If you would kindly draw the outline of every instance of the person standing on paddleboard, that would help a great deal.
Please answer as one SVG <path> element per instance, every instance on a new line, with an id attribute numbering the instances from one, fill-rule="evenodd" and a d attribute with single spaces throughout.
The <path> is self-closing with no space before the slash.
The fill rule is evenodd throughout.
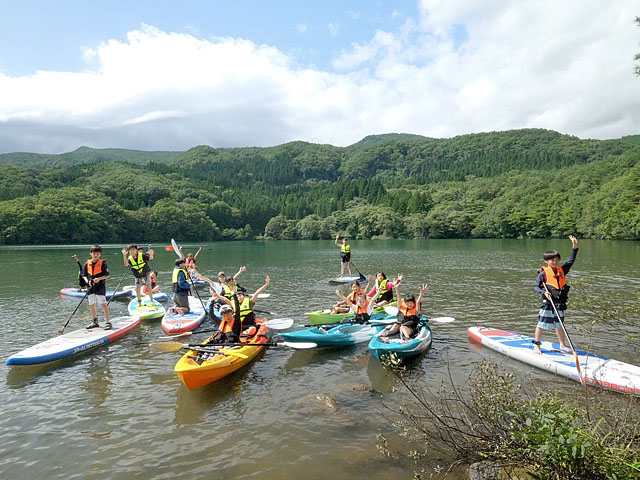
<path id="1" fill-rule="evenodd" d="M 175 261 L 175 266 L 172 275 L 172 286 L 174 294 L 173 298 L 174 302 L 174 306 L 169 308 L 168 313 L 171 316 L 176 315 L 184 315 L 189 313 L 190 309 L 188 297 L 192 285 L 189 281 L 189 276 L 185 266 L 185 259 L 182 257 Z"/>
<path id="2" fill-rule="evenodd" d="M 343 237 L 342 244 L 338 244 L 339 234 L 336 234 L 335 241 L 335 245 L 341 248 L 340 256 L 341 254 L 341 270 L 340 277 L 344 277 L 344 272 L 345 264 L 347 264 L 348 269 L 350 278 L 352 277 L 351 264 L 351 248 L 347 241 L 347 237 Z"/>
<path id="3" fill-rule="evenodd" d="M 122 250 L 124 266 L 127 267 L 131 266 L 131 269 L 135 279 L 136 293 L 139 305 L 143 305 L 141 294 L 141 290 L 143 286 L 148 285 L 151 287 L 151 275 L 150 277 L 151 270 L 149 266 L 149 261 L 154 259 L 154 252 L 151 248 L 146 255 L 141 248 L 134 244 L 130 244 L 127 248 L 123 248 Z M 151 305 L 153 303 L 153 290 L 151 288 L 148 293 Z"/>
<path id="4" fill-rule="evenodd" d="M 93 318 L 92 322 L 85 329 L 92 329 L 99 326 L 96 303 L 101 304 L 106 322 L 104 329 L 109 331 L 112 327 L 106 297 L 106 287 L 105 280 L 109 278 L 110 274 L 107 265 L 106 260 L 101 259 L 102 248 L 98 245 L 93 245 L 90 249 L 91 258 L 83 265 L 82 276 L 89 287 L 87 296 Z"/>
<path id="5" fill-rule="evenodd" d="M 565 344 L 565 338 L 562 325 L 567 307 L 568 292 L 570 287 L 566 283 L 565 277 L 575 261 L 578 250 L 578 240 L 573 234 L 568 237 L 572 243 L 572 252 L 570 258 L 560 267 L 561 256 L 556 250 L 544 251 L 543 258 L 545 264 L 540 270 L 535 283 L 534 290 L 542 296 L 542 303 L 539 311 L 538 322 L 535 332 L 535 339 L 533 345 L 534 353 L 541 354 L 540 345 L 541 347 L 542 330 L 555 330 L 559 341 L 560 349 L 566 352 L 572 352 Z M 559 319 L 555 315 L 553 304 L 555 304 Z"/>

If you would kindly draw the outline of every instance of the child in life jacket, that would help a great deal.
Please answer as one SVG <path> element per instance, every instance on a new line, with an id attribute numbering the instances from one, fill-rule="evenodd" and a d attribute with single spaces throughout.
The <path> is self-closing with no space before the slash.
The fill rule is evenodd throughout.
<path id="1" fill-rule="evenodd" d="M 398 299 L 398 312 L 396 322 L 382 330 L 378 335 L 378 337 L 387 337 L 399 332 L 402 340 L 408 340 L 416 336 L 418 332 L 421 315 L 421 303 L 424 295 L 428 290 L 428 284 L 423 284 L 420 289 L 417 300 L 414 295 L 407 295 L 402 299 L 398 284 L 396 284 L 396 295 Z M 382 341 L 386 340 L 383 338 Z"/>
<path id="2" fill-rule="evenodd" d="M 363 290 L 359 281 L 356 281 L 351 284 L 351 293 L 345 298 L 340 292 L 339 296 L 342 300 L 334 305 L 331 310 L 329 314 L 337 314 L 348 313 L 351 309 L 351 305 L 355 303 L 357 295 L 361 293 L 365 293 L 369 288 L 371 284 L 373 278 L 370 274 L 367 285 L 364 290 Z"/>
<path id="3" fill-rule="evenodd" d="M 566 283 L 565 277 L 575 261 L 578 249 L 578 239 L 571 234 L 569 238 L 572 243 L 572 252 L 570 258 L 560 267 L 560 254 L 554 250 L 545 251 L 543 255 L 544 264 L 537 277 L 534 290 L 542 296 L 542 302 L 538 316 L 538 322 L 535 332 L 535 340 L 532 342 L 534 353 L 541 354 L 540 345 L 541 347 L 542 330 L 555 330 L 559 343 L 560 349 L 567 352 L 571 352 L 570 348 L 565 345 L 565 337 L 561 322 L 563 322 L 567 305 L 569 287 Z M 558 312 L 557 317 L 554 311 L 553 304 Z"/>
<path id="4" fill-rule="evenodd" d="M 355 297 L 355 301 L 351 302 L 338 290 L 336 290 L 336 294 L 344 300 L 342 301 L 348 302 L 350 306 L 350 311 L 353 315 L 353 318 L 346 318 L 341 321 L 341 323 L 357 323 L 362 324 L 369 321 L 375 304 L 374 298 L 368 298 L 364 291 L 359 292 Z"/>

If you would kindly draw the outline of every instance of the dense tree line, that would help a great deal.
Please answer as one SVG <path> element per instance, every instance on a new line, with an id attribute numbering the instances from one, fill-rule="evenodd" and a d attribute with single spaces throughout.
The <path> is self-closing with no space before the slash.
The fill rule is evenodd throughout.
<path id="1" fill-rule="evenodd" d="M 640 240 L 640 136 L 611 140 L 583 140 L 547 130 L 524 130 L 468 135 L 447 139 L 433 139 L 411 135 L 377 135 L 345 148 L 296 142 L 269 148 L 216 149 L 201 145 L 179 155 L 168 152 L 141 152 L 112 149 L 108 150 L 80 149 L 70 154 L 48 156 L 53 166 L 45 167 L 42 155 L 26 161 L 29 154 L 4 154 L 0 162 L 0 244 L 119 242 L 134 239 L 154 241 L 176 236 L 188 241 L 265 237 L 283 239 L 330 239 L 337 231 L 355 238 L 391 238 L 550 237 L 574 233 L 581 236 Z"/>

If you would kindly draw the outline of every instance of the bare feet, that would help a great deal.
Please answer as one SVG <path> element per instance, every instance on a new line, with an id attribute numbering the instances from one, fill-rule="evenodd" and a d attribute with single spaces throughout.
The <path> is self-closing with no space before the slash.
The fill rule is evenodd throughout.
<path id="1" fill-rule="evenodd" d="M 542 353 L 539 346 L 534 344 L 534 347 L 533 352 L 536 354 L 541 355 Z"/>
<path id="2" fill-rule="evenodd" d="M 560 344 L 560 350 L 570 353 L 574 351 L 573 350 L 565 345 L 564 344 Z"/>

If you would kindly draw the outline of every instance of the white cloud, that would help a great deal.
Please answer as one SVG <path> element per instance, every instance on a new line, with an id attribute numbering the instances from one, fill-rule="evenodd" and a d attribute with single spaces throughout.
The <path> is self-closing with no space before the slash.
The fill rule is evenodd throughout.
<path id="1" fill-rule="evenodd" d="M 328 27 L 329 33 L 331 37 L 335 37 L 339 35 L 340 28 L 340 24 L 338 24 L 330 22 L 328 25 Z"/>
<path id="2" fill-rule="evenodd" d="M 306 33 L 309 29 L 308 25 L 307 25 L 303 23 L 299 23 L 295 25 L 294 29 L 300 33 Z"/>
<path id="3" fill-rule="evenodd" d="M 193 35 L 165 32 L 147 25 L 128 34 L 126 41 L 110 40 L 84 51 L 86 72 L 41 72 L 16 78 L 0 74 L 0 151 L 60 152 L 83 146 L 151 149 L 185 149 L 198 144 L 217 146 L 273 145 L 296 139 L 346 146 L 371 133 L 407 132 L 439 137 L 475 132 L 528 127 L 548 128 L 583 137 L 610 138 L 637 132 L 640 124 L 640 81 L 633 73 L 633 55 L 639 51 L 639 30 L 632 21 L 637 13 L 633 0 L 619 1 L 615 9 L 594 0 L 511 2 L 496 1 L 424 0 L 420 2 L 421 17 L 406 21 L 396 32 L 376 31 L 368 42 L 356 43 L 333 59 L 334 72 L 298 67 L 296 61 L 274 47 L 239 38 L 200 39 Z"/>

